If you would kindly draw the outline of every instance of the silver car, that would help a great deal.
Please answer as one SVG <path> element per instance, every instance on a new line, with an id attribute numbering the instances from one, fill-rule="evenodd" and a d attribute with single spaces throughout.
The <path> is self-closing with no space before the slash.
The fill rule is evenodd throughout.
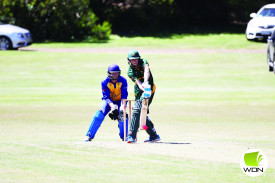
<path id="1" fill-rule="evenodd" d="M 18 48 L 27 46 L 32 44 L 33 42 L 31 34 L 29 30 L 16 26 L 0 22 L 0 50 L 18 49 Z"/>

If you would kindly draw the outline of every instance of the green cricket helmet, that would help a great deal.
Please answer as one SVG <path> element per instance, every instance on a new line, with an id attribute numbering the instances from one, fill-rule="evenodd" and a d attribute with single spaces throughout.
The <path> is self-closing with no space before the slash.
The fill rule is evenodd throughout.
<path id="1" fill-rule="evenodd" d="M 136 50 L 132 50 L 128 52 L 128 58 L 127 56 L 128 60 L 136 59 L 140 59 L 140 56 L 138 51 Z"/>
<path id="2" fill-rule="evenodd" d="M 127 56 L 128 62 L 128 63 L 131 67 L 132 65 L 131 63 L 130 60 L 139 59 L 140 59 L 140 55 L 138 51 L 136 50 L 132 50 L 128 52 L 128 58 Z"/>

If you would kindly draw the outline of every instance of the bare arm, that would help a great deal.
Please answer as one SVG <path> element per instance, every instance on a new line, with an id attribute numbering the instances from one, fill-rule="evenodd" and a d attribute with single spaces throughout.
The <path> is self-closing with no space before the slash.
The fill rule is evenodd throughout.
<path id="1" fill-rule="evenodd" d="M 141 82 L 139 80 L 135 80 L 137 81 L 135 82 L 138 86 L 140 89 L 140 90 L 144 91 L 144 87 L 143 87 Z"/>
<path id="2" fill-rule="evenodd" d="M 118 110 L 118 106 L 112 102 L 111 101 L 108 105 L 110 106 L 111 110 L 111 112 L 115 110 Z"/>
<path id="3" fill-rule="evenodd" d="M 145 85 L 143 84 L 147 83 L 148 83 L 148 82 L 150 75 L 149 65 L 146 65 L 144 68 L 144 82 L 142 83 L 138 80 L 135 82 L 138 86 L 140 89 L 140 90 L 144 91 L 144 87 Z"/>
<path id="4" fill-rule="evenodd" d="M 150 75 L 149 65 L 146 65 L 144 68 L 144 83 L 147 82 L 148 82 Z"/>
<path id="5" fill-rule="evenodd" d="M 116 105 L 112 103 L 114 102 L 111 102 L 107 104 L 111 107 L 109 108 L 113 108 L 114 105 Z"/>
<path id="6" fill-rule="evenodd" d="M 125 108 L 124 103 L 125 99 L 121 99 L 121 103 L 120 110 L 124 110 L 124 106 Z"/>

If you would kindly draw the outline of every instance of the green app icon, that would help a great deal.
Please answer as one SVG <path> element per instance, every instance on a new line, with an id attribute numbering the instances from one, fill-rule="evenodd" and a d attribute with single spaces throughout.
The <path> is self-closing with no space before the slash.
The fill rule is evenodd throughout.
<path id="1" fill-rule="evenodd" d="M 247 167 L 248 166 L 258 167 L 260 162 L 263 160 L 262 156 L 261 154 L 258 158 L 259 151 L 257 152 L 246 153 L 244 156 L 244 161 Z"/>

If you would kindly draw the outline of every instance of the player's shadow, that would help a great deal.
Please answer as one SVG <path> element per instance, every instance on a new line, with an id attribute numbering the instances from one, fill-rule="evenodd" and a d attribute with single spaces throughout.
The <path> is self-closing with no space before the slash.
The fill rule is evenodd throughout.
<path id="1" fill-rule="evenodd" d="M 156 142 L 154 143 L 166 144 L 179 145 L 189 145 L 193 143 L 185 142 Z"/>

